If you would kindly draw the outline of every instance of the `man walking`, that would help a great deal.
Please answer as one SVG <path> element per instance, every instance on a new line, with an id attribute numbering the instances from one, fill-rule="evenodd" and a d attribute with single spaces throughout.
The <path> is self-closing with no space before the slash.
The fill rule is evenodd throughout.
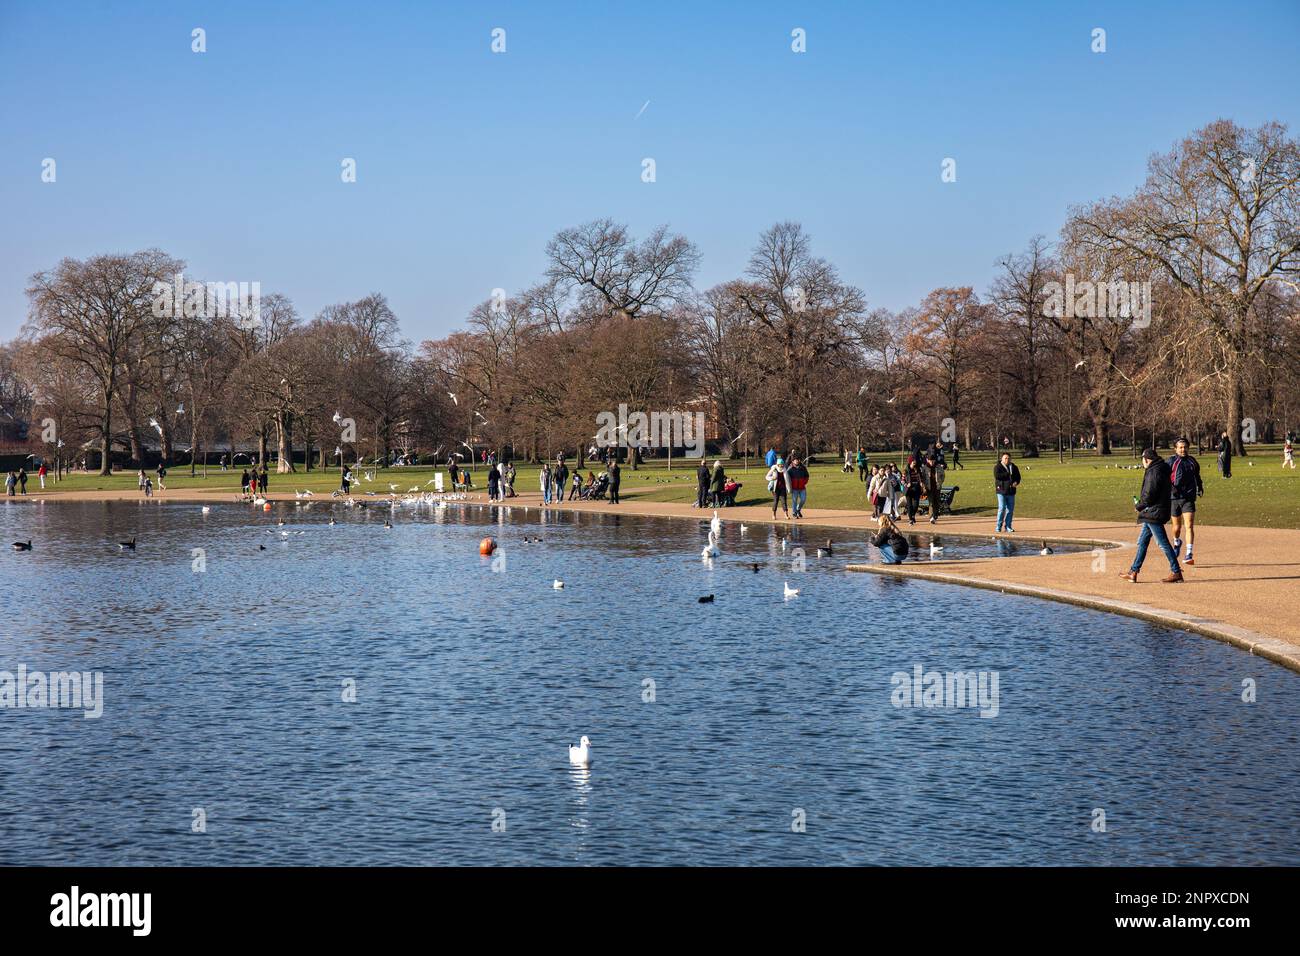
<path id="1" fill-rule="evenodd" d="M 554 491 L 553 498 L 558 503 L 563 503 L 565 499 L 565 488 L 569 473 L 563 454 L 557 458 L 557 463 L 553 473 L 554 485 Z"/>
<path id="2" fill-rule="evenodd" d="M 610 504 L 619 504 L 619 488 L 621 477 L 621 470 L 616 459 L 612 461 L 608 470 L 609 476 L 609 486 Z"/>
<path id="3" fill-rule="evenodd" d="M 1175 454 L 1169 461 L 1171 472 L 1171 512 L 1174 538 L 1173 547 L 1176 553 L 1181 547 L 1183 540 L 1182 532 L 1184 520 L 1186 524 L 1186 544 L 1185 565 L 1194 566 L 1194 525 L 1197 498 L 1205 493 L 1197 460 L 1188 453 L 1188 440 L 1180 437 L 1175 443 Z"/>
<path id="4" fill-rule="evenodd" d="M 794 518 L 799 519 L 803 517 L 803 506 L 806 502 L 809 473 L 807 468 L 798 456 L 793 456 L 791 464 L 786 473 L 790 488 L 792 509 Z"/>
<path id="5" fill-rule="evenodd" d="M 1018 468 L 1011 460 L 1010 452 L 1003 451 L 998 462 L 994 467 L 995 491 L 998 503 L 996 531 L 1014 533 L 1013 520 L 1015 504 L 1015 498 L 1021 478 Z"/>
<path id="6" fill-rule="evenodd" d="M 1170 519 L 1172 486 L 1170 476 L 1170 465 L 1160 458 L 1154 449 L 1150 448 L 1143 451 L 1142 461 L 1145 471 L 1140 494 L 1133 500 L 1141 527 L 1135 557 L 1130 570 L 1119 576 L 1133 583 L 1138 583 L 1138 574 L 1144 562 L 1150 542 L 1153 536 L 1170 563 L 1170 575 L 1161 580 L 1165 583 L 1180 583 L 1184 580 L 1176 552 L 1169 541 L 1164 525 Z"/>
<path id="7" fill-rule="evenodd" d="M 1232 444 L 1227 431 L 1224 431 L 1221 436 L 1219 451 L 1219 467 L 1222 477 L 1227 478 L 1231 478 L 1231 465 L 1233 454 Z"/>

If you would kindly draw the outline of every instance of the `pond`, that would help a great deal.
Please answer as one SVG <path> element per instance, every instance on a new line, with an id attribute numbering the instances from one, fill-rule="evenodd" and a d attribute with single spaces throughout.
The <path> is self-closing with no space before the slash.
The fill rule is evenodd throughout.
<path id="1" fill-rule="evenodd" d="M 356 508 L 321 500 L 262 511 L 238 504 L 88 503 L 7 504 L 0 512 L 6 542 L 33 539 L 31 553 L 4 552 L 0 672 L 101 674 L 102 714 L 38 706 L 0 708 L 0 864 L 1300 864 L 1300 675 L 1205 638 L 1067 605 L 915 580 L 843 572 L 844 563 L 873 559 L 863 533 L 806 529 L 783 550 L 770 528 L 725 522 L 719 558 L 704 562 L 705 523 L 452 504 L 397 508 Z M 592 766 L 570 767 L 567 746 L 589 736 Z M 478 555 L 485 535 L 501 542 L 494 558 Z M 829 533 L 833 555 L 816 556 Z"/>

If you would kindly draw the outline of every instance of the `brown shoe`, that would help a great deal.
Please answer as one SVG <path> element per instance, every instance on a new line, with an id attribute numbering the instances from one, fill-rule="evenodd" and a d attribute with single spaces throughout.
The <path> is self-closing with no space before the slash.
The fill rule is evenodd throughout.
<path id="1" fill-rule="evenodd" d="M 1162 579 L 1162 583 L 1181 583 L 1185 580 L 1180 570 L 1179 572 L 1175 572 Z"/>
<path id="2" fill-rule="evenodd" d="M 1188 566 L 1195 566 L 1194 558 L 1188 557 L 1183 563 Z"/>
<path id="3" fill-rule="evenodd" d="M 1118 576 L 1133 583 L 1138 583 L 1138 573 L 1130 570 Z"/>

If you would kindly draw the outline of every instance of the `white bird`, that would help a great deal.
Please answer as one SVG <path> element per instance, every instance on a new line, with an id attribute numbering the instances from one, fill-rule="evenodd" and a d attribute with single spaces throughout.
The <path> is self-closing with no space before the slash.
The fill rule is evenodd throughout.
<path id="1" fill-rule="evenodd" d="M 562 590 L 565 586 L 564 582 L 558 579 L 554 579 L 552 587 L 556 590 Z"/>
<path id="2" fill-rule="evenodd" d="M 162 434 L 162 429 L 158 422 L 154 418 L 150 418 L 149 421 L 150 426 L 157 430 L 160 435 Z"/>
<path id="3" fill-rule="evenodd" d="M 1043 542 L 1043 547 L 1041 551 L 1040 550 L 1040 555 L 1050 555 L 1054 553 L 1052 548 L 1045 542 Z"/>
<path id="4" fill-rule="evenodd" d="M 210 506 L 204 505 L 201 509 L 201 513 L 206 514 L 210 513 Z"/>
<path id="5" fill-rule="evenodd" d="M 944 549 L 942 546 L 939 546 L 932 543 L 930 546 L 930 553 L 932 556 L 936 556 L 942 553 Z"/>
<path id="6" fill-rule="evenodd" d="M 747 526 L 741 523 L 740 528 L 740 533 L 743 537 L 747 532 Z"/>
<path id="7" fill-rule="evenodd" d="M 722 522 L 715 508 L 710 524 L 711 531 L 720 537 L 722 530 Z"/>
<path id="8" fill-rule="evenodd" d="M 337 423 L 341 422 L 342 418 L 341 413 L 337 410 L 332 417 L 332 421 L 337 424 Z"/>
<path id="9" fill-rule="evenodd" d="M 447 393 L 452 400 L 455 405 L 458 405 L 458 401 L 456 395 L 453 393 Z"/>
<path id="10" fill-rule="evenodd" d="M 569 745 L 569 758 L 570 764 L 577 766 L 589 766 L 591 762 L 590 746 L 590 742 L 587 736 L 583 735 L 581 738 L 578 746 Z"/>
<path id="11" fill-rule="evenodd" d="M 390 482 L 389 487 L 390 491 L 396 491 L 398 487 L 398 485 Z"/>
<path id="12" fill-rule="evenodd" d="M 1083 366 L 1086 362 L 1086 359 L 1082 359 L 1074 365 L 1074 369 L 1076 370 Z"/>
<path id="13" fill-rule="evenodd" d="M 788 600 L 799 595 L 799 589 L 790 587 L 787 580 L 784 584 L 784 598 Z"/>
<path id="14" fill-rule="evenodd" d="M 708 534 L 708 544 L 702 549 L 702 558 L 707 560 L 719 556 L 721 552 L 717 546 L 715 532 L 711 529 Z"/>

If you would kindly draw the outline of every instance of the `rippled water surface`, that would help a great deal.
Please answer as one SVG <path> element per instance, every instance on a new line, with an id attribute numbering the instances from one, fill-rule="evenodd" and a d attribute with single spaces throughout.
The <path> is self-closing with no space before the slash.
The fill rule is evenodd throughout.
<path id="1" fill-rule="evenodd" d="M 1300 676 L 1222 644 L 1115 616 L 993 592 L 843 572 L 844 563 L 873 559 L 862 533 L 832 532 L 833 556 L 814 555 L 828 533 L 807 528 L 783 550 L 767 528 L 726 523 L 720 559 L 702 562 L 705 527 L 693 521 L 489 511 L 478 504 L 399 509 L 385 531 L 386 508 L 350 509 L 324 502 L 263 513 L 247 506 L 146 503 L 8 504 L 0 509 L 5 541 L 33 539 L 34 552 L 2 554 L 0 669 L 103 671 L 105 707 L 99 720 L 68 710 L 0 709 L 0 863 L 331 864 L 1041 864 L 1300 863 Z M 915 668 L 998 672 L 998 712 L 893 706 L 891 674 Z M 566 747 L 584 733 L 592 739 L 591 771 L 570 769 Z M 496 562 L 478 556 L 478 541 L 489 532 L 503 543 Z M 1257 681 L 1258 702 L 1241 702 L 1244 679 Z M 196 807 L 206 814 L 206 833 L 191 832 Z M 119 552 L 114 542 L 136 536 L 137 552 Z M 1107 833 L 1091 829 L 1096 809 L 1105 811 Z M 343 701 L 345 681 L 356 681 L 356 703 Z M 801 593 L 784 600 L 783 581 Z"/>

